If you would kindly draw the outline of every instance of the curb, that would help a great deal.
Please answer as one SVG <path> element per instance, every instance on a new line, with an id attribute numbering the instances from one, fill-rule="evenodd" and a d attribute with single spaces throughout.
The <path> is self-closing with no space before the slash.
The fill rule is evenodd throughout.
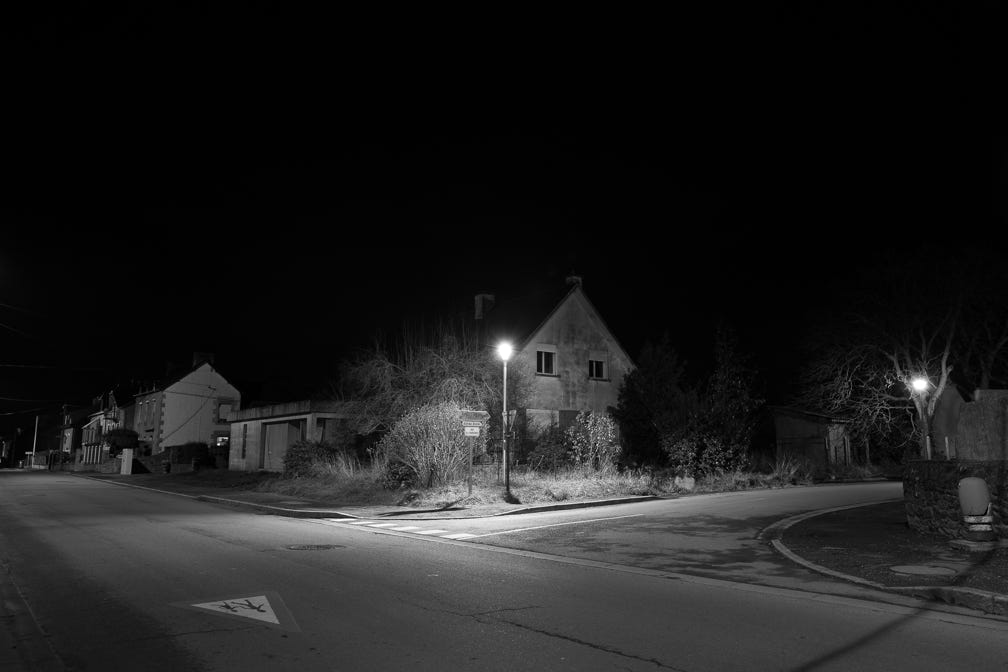
<path id="1" fill-rule="evenodd" d="M 900 501 L 901 498 L 868 503 L 823 509 L 793 516 L 774 523 L 761 531 L 757 538 L 768 541 L 779 552 L 790 560 L 815 572 L 871 588 L 948 604 L 965 607 L 996 616 L 1008 616 L 1008 595 L 975 589 L 952 586 L 890 586 L 829 569 L 800 557 L 788 548 L 781 540 L 784 531 L 795 524 L 814 517 L 838 511 Z"/>
<path id="2" fill-rule="evenodd" d="M 199 501 L 258 511 L 278 516 L 307 519 L 336 518 L 359 519 L 360 516 L 334 510 L 322 509 L 292 509 L 207 495 L 194 495 L 87 476 L 80 474 L 73 475 L 95 481 L 167 494 L 181 496 Z M 664 499 L 660 496 L 650 495 L 604 500 L 595 500 L 579 503 L 556 504 L 537 506 L 530 506 L 492 514 L 468 516 L 458 518 L 487 518 L 510 515 L 557 510 L 593 507 Z M 397 519 L 406 520 L 412 519 L 405 515 Z M 378 516 L 366 516 L 370 518 Z"/>

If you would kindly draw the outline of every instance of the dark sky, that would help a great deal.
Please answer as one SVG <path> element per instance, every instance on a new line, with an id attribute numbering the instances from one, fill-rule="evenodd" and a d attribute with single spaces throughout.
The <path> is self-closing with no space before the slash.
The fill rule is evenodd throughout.
<path id="1" fill-rule="evenodd" d="M 786 390 L 807 307 L 830 302 L 829 284 L 882 251 L 996 241 L 1006 219 L 1004 110 L 999 104 L 997 9 L 947 15 L 935 7 L 740 11 L 727 5 L 702 14 L 601 16 L 295 16 L 262 2 L 224 11 L 166 2 L 132 15 L 71 2 L 65 12 L 25 16 L 13 29 L 24 87 L 14 86 L 18 122 L 10 124 L 0 259 L 0 364 L 53 367 L 0 369 L 0 398 L 51 401 L 94 396 L 107 379 L 163 373 L 165 360 L 186 361 L 194 350 L 214 351 L 224 373 L 266 399 L 305 395 L 331 377 L 340 358 L 382 329 L 393 330 L 405 320 L 470 309 L 475 291 L 505 292 L 560 283 L 571 270 L 584 277 L 585 290 L 631 355 L 666 330 L 688 361 L 704 362 L 718 318 L 735 325 L 774 395 Z M 3 400 L 0 413 L 20 413 L 34 404 Z"/>

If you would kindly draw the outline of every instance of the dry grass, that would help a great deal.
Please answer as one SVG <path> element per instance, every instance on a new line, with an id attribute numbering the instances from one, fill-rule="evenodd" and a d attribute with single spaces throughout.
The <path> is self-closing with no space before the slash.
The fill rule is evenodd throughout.
<path id="1" fill-rule="evenodd" d="M 741 471 L 727 472 L 698 478 L 691 490 L 677 486 L 671 473 L 639 470 L 607 473 L 574 468 L 551 471 L 537 471 L 523 467 L 515 468 L 510 475 L 510 490 L 517 502 L 523 504 L 540 504 L 645 495 L 669 496 L 689 493 L 703 493 L 787 487 L 812 484 L 812 477 L 799 466 L 788 463 L 776 465 L 770 473 Z M 390 490 L 381 487 L 381 470 L 374 466 L 360 466 L 351 470 L 336 469 L 310 477 L 288 478 L 276 475 L 257 482 L 256 490 L 348 505 L 398 505 L 422 508 L 444 508 L 455 505 L 497 504 L 504 502 L 503 474 L 496 465 L 474 466 L 471 496 L 465 472 L 456 482 L 427 489 L 417 488 Z"/>

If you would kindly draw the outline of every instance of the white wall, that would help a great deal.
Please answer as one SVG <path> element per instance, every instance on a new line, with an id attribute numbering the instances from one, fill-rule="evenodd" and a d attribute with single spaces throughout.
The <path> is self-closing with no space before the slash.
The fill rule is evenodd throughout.
<path id="1" fill-rule="evenodd" d="M 206 362 L 197 369 L 164 390 L 160 447 L 173 446 L 195 441 L 211 444 L 214 432 L 228 432 L 231 426 L 228 422 L 216 423 L 217 398 L 234 399 L 232 410 L 240 409 L 240 393 Z"/>

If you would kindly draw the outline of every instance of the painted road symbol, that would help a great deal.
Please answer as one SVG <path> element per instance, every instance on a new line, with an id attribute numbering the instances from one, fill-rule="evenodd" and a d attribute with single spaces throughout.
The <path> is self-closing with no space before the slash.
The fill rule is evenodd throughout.
<path id="1" fill-rule="evenodd" d="M 251 619 L 266 625 L 286 630 L 298 631 L 299 628 L 277 592 L 265 591 L 257 595 L 230 596 L 202 601 L 197 603 L 185 602 L 177 602 L 172 605 L 195 611 L 209 612 L 232 618 Z"/>

